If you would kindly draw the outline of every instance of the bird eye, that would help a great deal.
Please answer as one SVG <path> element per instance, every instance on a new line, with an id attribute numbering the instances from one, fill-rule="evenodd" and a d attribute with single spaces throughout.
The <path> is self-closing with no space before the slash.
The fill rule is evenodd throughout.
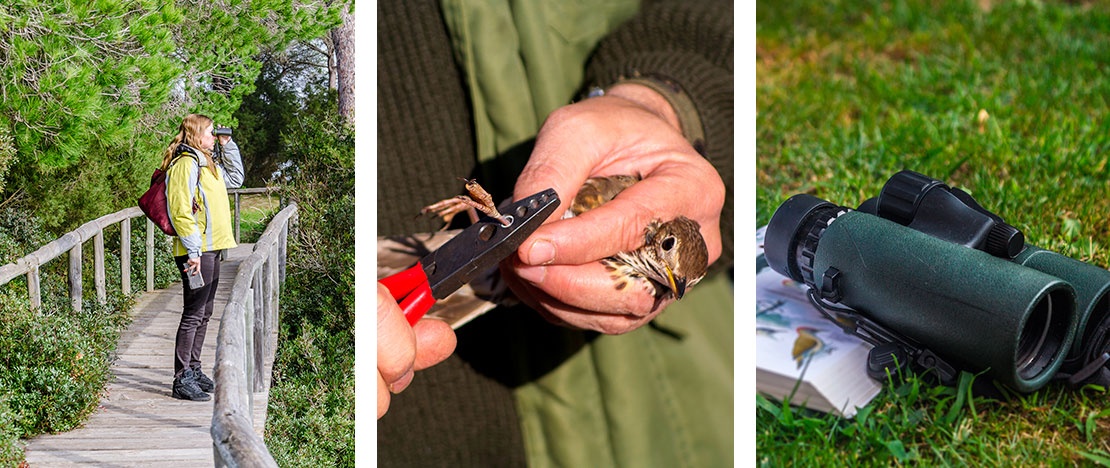
<path id="1" fill-rule="evenodd" d="M 675 245 L 676 241 L 675 237 L 671 236 L 666 238 L 662 241 L 661 246 L 664 251 L 669 251 L 673 249 Z"/>

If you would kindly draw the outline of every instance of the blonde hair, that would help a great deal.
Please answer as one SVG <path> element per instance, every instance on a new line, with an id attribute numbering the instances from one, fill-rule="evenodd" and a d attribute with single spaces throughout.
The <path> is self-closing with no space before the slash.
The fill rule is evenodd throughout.
<path id="1" fill-rule="evenodd" d="M 200 114 L 190 114 L 185 117 L 180 125 L 177 133 L 164 152 L 161 169 L 165 171 L 178 153 L 177 150 L 180 145 L 184 144 L 200 152 L 202 156 L 206 158 L 208 168 L 214 176 L 218 176 L 210 150 L 202 148 L 200 140 L 207 128 L 213 124 L 213 120 L 208 116 Z"/>

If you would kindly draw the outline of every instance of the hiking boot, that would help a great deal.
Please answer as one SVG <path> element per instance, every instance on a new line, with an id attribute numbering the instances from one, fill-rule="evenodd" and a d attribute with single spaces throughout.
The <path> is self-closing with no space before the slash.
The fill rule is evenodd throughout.
<path id="1" fill-rule="evenodd" d="M 199 388 L 204 392 L 208 393 L 212 393 L 214 389 L 214 381 L 202 372 L 201 368 L 193 368 L 195 380 Z"/>
<path id="2" fill-rule="evenodd" d="M 173 386 L 172 397 L 179 399 L 197 401 L 207 401 L 211 399 L 210 395 L 202 391 L 198 385 L 196 380 L 196 376 L 192 369 L 185 369 L 181 376 L 174 379 Z"/>

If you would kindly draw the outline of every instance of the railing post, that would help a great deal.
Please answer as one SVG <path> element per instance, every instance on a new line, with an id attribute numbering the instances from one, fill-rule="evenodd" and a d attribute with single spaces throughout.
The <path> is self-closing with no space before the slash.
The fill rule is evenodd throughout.
<path id="1" fill-rule="evenodd" d="M 98 230 L 94 236 L 94 281 L 97 298 L 99 304 L 103 305 L 107 303 L 106 292 L 106 275 L 104 261 L 105 252 L 103 230 L 102 228 L 98 228 Z"/>
<path id="2" fill-rule="evenodd" d="M 69 264 L 68 275 L 69 289 L 72 308 L 78 313 L 82 310 L 82 242 L 79 240 L 69 252 Z"/>
<path id="3" fill-rule="evenodd" d="M 147 230 L 146 228 L 146 290 L 148 292 L 154 291 L 154 223 L 148 218 L 146 221 Z"/>
<path id="4" fill-rule="evenodd" d="M 253 281 L 254 293 L 254 304 L 252 320 L 248 323 L 252 326 L 250 333 L 253 346 L 248 349 L 251 360 L 256 364 L 250 375 L 252 391 L 257 392 L 264 390 L 263 384 L 264 362 L 262 358 L 262 341 L 259 336 L 260 332 L 260 322 L 266 316 L 269 303 L 268 297 L 269 293 L 264 270 L 267 266 L 263 263 L 262 268 L 256 271 Z"/>
<path id="5" fill-rule="evenodd" d="M 266 448 L 263 440 L 255 434 L 255 426 L 263 421 L 257 420 L 253 409 L 255 393 L 265 391 L 267 363 L 273 356 L 274 349 L 269 336 L 277 325 L 266 321 L 276 319 L 281 283 L 285 246 L 284 231 L 288 225 L 268 225 L 252 253 L 240 266 L 219 331 L 215 375 L 217 381 L 212 430 L 216 466 L 276 466 Z M 296 209 L 283 214 L 282 220 L 288 221 Z"/>
<path id="6" fill-rule="evenodd" d="M 246 377 L 251 380 L 247 383 L 251 392 L 257 392 L 262 390 L 258 381 L 258 376 L 260 373 L 257 368 L 264 363 L 257 360 L 256 355 L 257 340 L 255 338 L 255 324 L 260 308 L 264 307 L 264 286 L 261 273 L 261 270 L 256 270 L 252 276 L 252 307 L 249 308 L 249 314 L 246 318 L 246 325 L 245 330 L 247 346 L 244 358 L 250 365 L 246 369 Z M 253 421 L 253 411 L 251 415 Z"/>
<path id="7" fill-rule="evenodd" d="M 287 245 L 289 230 L 289 220 L 283 226 L 279 238 L 279 267 L 280 281 L 284 282 L 286 277 Z"/>
<path id="8" fill-rule="evenodd" d="M 235 240 L 236 244 L 240 243 L 240 232 L 241 210 L 241 206 L 240 193 L 236 192 L 234 195 L 234 215 L 235 223 L 234 230 Z"/>
<path id="9" fill-rule="evenodd" d="M 28 283 L 28 290 L 31 308 L 35 311 L 41 307 L 41 289 L 40 282 L 39 265 L 36 263 L 30 270 L 27 275 Z"/>
<path id="10" fill-rule="evenodd" d="M 120 230 L 120 246 L 121 280 L 121 291 L 124 296 L 129 296 L 131 291 L 130 274 L 131 268 L 130 237 L 131 227 L 130 218 L 125 218 L 121 221 Z"/>

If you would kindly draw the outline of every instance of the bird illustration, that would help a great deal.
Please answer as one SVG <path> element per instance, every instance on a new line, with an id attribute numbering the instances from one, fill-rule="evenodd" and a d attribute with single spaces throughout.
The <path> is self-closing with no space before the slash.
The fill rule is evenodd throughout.
<path id="1" fill-rule="evenodd" d="M 807 359 L 815 355 L 823 350 L 825 345 L 822 339 L 815 334 L 822 330 L 807 326 L 801 326 L 796 329 L 798 335 L 794 343 L 792 351 L 792 356 L 796 363 L 798 369 L 802 368 Z"/>
<path id="2" fill-rule="evenodd" d="M 644 230 L 644 245 L 635 250 L 620 253 L 602 260 L 615 284 L 616 290 L 624 290 L 632 283 L 638 281 L 657 301 L 669 298 L 681 299 L 688 288 L 694 286 L 705 276 L 708 266 L 708 251 L 698 223 L 686 217 L 680 216 L 668 221 L 652 220 Z M 618 175 L 605 177 L 595 177 L 586 180 L 573 201 L 569 211 L 572 217 L 597 207 L 614 198 L 621 192 L 641 180 L 641 176 Z"/>

